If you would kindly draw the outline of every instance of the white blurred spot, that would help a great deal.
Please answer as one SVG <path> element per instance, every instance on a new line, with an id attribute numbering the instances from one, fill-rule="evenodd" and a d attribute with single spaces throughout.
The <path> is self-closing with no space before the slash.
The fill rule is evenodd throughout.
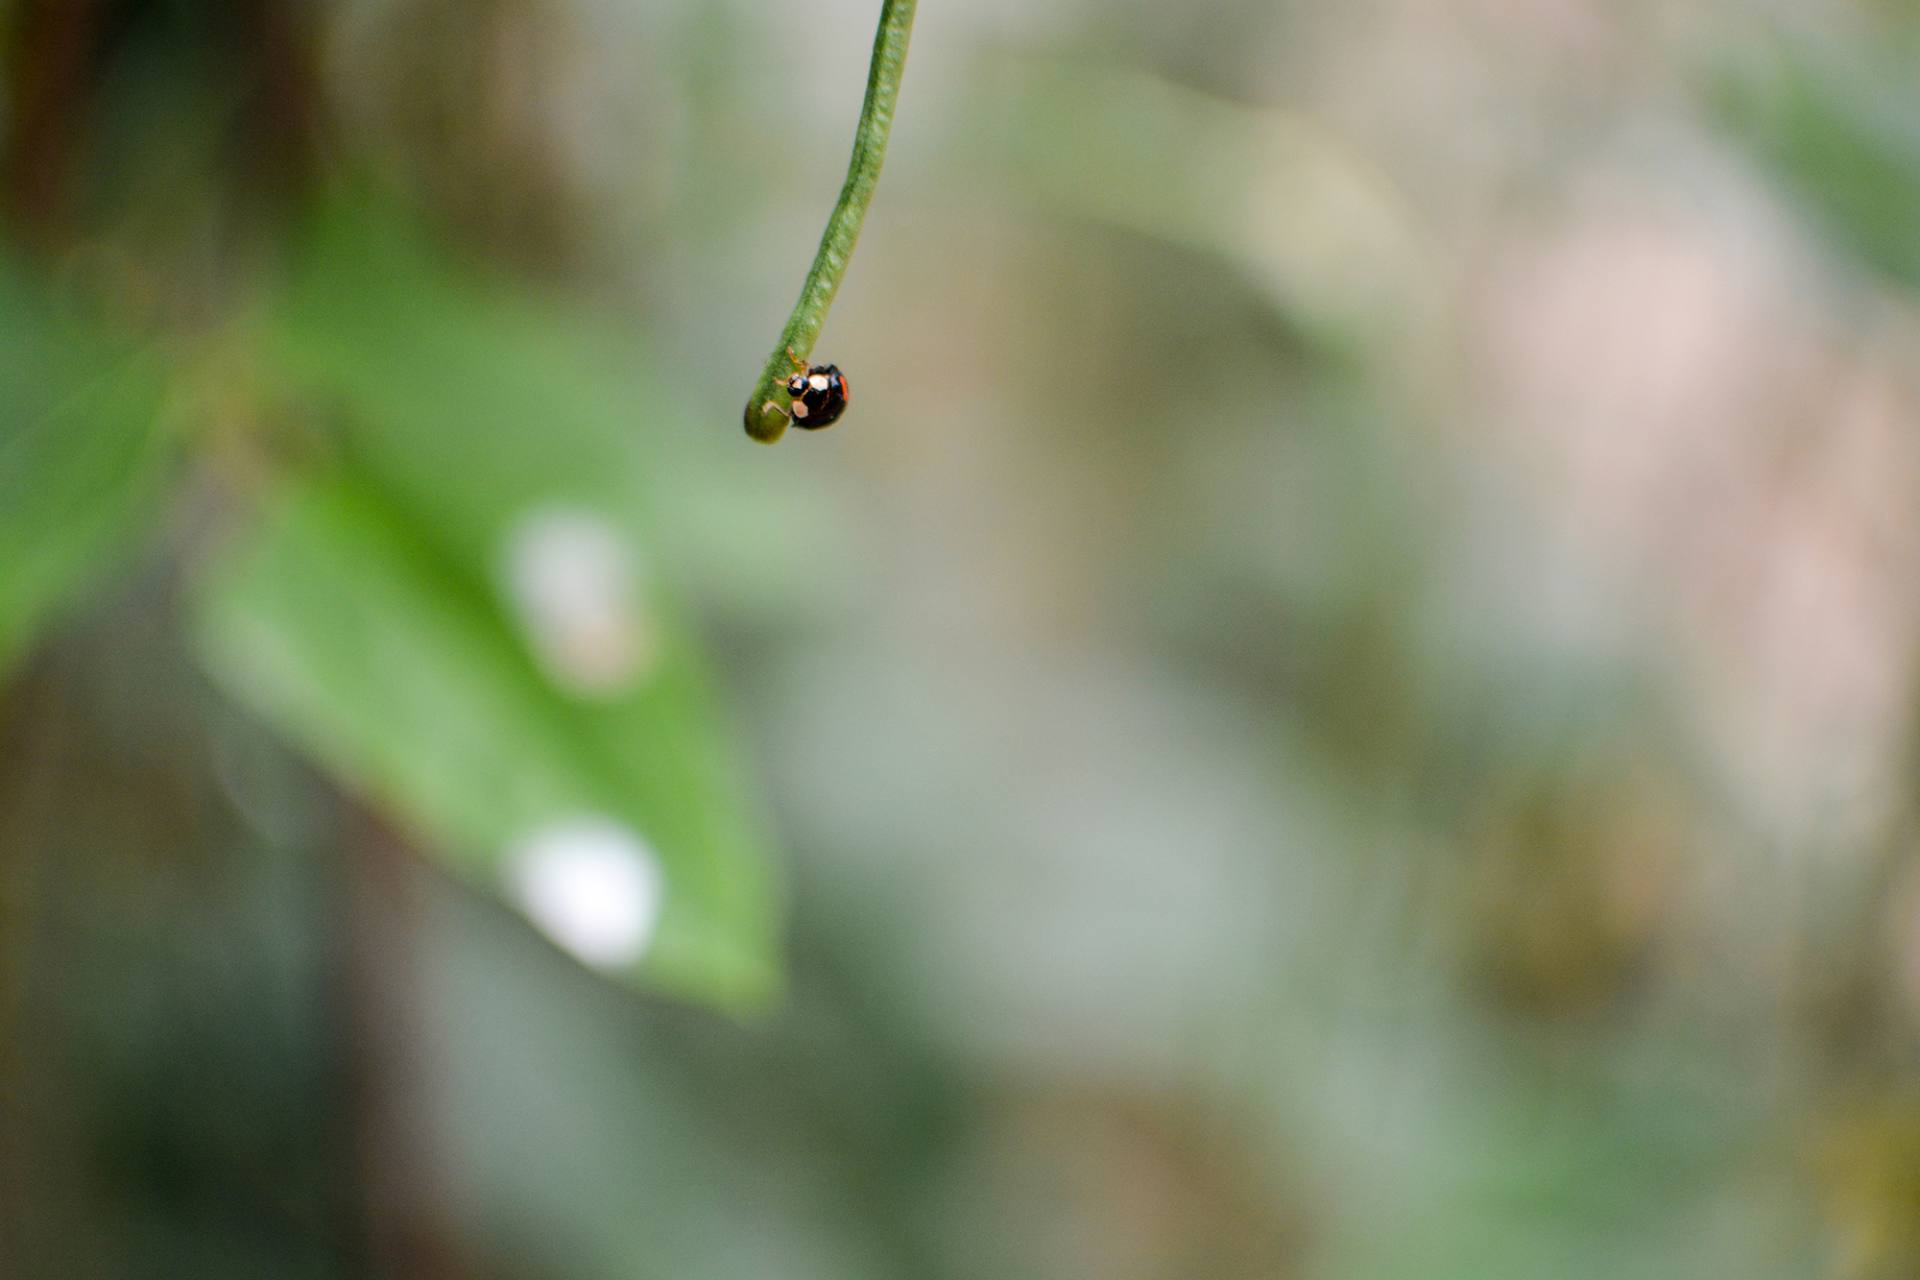
<path id="1" fill-rule="evenodd" d="M 610 521 L 590 510 L 551 506 L 528 513 L 511 528 L 503 550 L 502 576 L 508 597 L 546 674 L 556 685 L 578 696 L 618 695 L 647 674 L 658 655 L 657 640 L 641 600 L 642 570 L 630 547 Z"/>
<path id="2" fill-rule="evenodd" d="M 535 831 L 512 850 L 507 869 L 508 889 L 525 914 L 555 942 L 591 967 L 620 970 L 638 962 L 650 943 L 664 903 L 665 882 L 656 857 L 636 831 L 610 818 L 588 816 L 565 820 Z"/>

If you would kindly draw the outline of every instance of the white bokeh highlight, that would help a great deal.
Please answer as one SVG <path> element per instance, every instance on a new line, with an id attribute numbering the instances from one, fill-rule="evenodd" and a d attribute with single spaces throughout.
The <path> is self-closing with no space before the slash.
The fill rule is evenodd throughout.
<path id="1" fill-rule="evenodd" d="M 628 969 L 644 956 L 654 936 L 665 900 L 666 884 L 657 858 L 642 837 L 628 826 L 613 819 L 590 815 L 560 821 L 534 831 L 510 850 L 506 866 L 507 890 L 523 912 L 558 945 L 592 967 L 608 970 Z"/>
<path id="2" fill-rule="evenodd" d="M 627 538 L 609 519 L 585 507 L 552 506 L 533 509 L 512 525 L 502 547 L 500 573 L 505 593 L 546 676 L 562 689 L 579 697 L 611 697 L 626 692 L 650 672 L 658 655 L 657 636 L 643 601 L 643 569 Z"/>

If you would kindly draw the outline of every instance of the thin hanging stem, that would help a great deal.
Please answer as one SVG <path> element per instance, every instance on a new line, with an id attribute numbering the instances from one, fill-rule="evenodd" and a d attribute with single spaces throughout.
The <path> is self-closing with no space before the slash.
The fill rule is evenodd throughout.
<path id="1" fill-rule="evenodd" d="M 847 268 L 880 175 L 899 92 L 917 0 L 884 0 L 874 43 L 867 86 L 847 176 L 796 305 L 747 404 L 744 421 L 747 433 L 755 440 L 771 444 L 780 438 L 790 421 L 789 398 L 784 383 L 796 363 L 808 360 Z"/>

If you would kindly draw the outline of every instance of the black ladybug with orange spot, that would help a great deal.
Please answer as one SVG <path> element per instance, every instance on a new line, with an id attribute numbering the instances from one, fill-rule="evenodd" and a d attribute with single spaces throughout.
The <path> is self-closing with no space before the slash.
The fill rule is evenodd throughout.
<path id="1" fill-rule="evenodd" d="M 818 430 L 830 426 L 842 416 L 850 401 L 850 389 L 846 378 L 836 365 L 814 365 L 802 371 L 796 370 L 785 383 L 791 399 L 790 410 L 793 425 L 806 430 Z"/>

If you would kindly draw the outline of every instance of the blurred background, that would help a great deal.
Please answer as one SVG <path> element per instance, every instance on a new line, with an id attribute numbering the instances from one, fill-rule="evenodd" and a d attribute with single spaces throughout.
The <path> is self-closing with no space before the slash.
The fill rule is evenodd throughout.
<path id="1" fill-rule="evenodd" d="M 886 178 L 821 347 L 857 392 L 842 426 L 765 450 L 740 435 L 739 410 L 793 299 L 844 171 L 877 3 L 859 0 L 11 0 L 0 34 L 0 1276 L 1084 1280 L 1920 1277 L 1920 10 L 1905 0 L 928 1 L 918 24 Z"/>

